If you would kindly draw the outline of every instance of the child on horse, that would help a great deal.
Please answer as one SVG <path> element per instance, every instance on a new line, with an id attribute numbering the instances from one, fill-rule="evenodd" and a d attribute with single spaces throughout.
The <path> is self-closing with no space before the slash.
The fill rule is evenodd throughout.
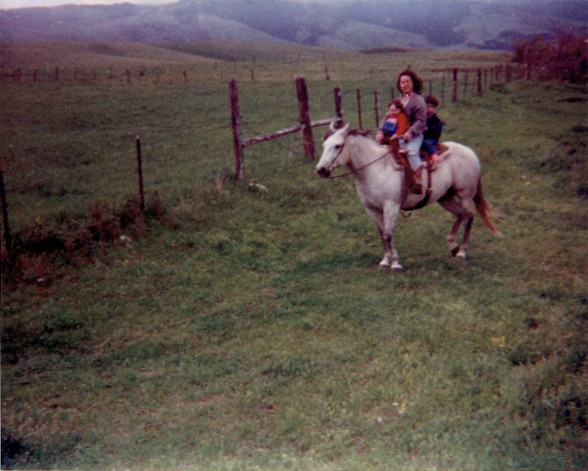
<path id="1" fill-rule="evenodd" d="M 376 134 L 375 140 L 381 144 L 387 144 L 396 139 L 402 139 L 403 136 L 409 128 L 409 119 L 404 111 L 404 107 L 399 99 L 393 99 L 388 105 L 388 112 Z"/>
<path id="2" fill-rule="evenodd" d="M 427 117 L 426 124 L 426 128 L 423 134 L 424 138 L 421 150 L 429 154 L 432 161 L 437 161 L 439 158 L 436 146 L 439 141 L 444 123 L 440 119 L 436 113 L 436 109 L 439 104 L 439 100 L 433 95 L 429 95 L 425 98 L 426 106 L 426 110 Z"/>

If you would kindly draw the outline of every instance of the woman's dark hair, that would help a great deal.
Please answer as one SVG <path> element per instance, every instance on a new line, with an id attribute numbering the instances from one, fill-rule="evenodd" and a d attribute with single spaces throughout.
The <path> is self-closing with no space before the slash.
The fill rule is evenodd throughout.
<path id="1" fill-rule="evenodd" d="M 423 88 L 423 84 L 422 80 L 413 70 L 409 69 L 405 69 L 405 70 L 401 72 L 398 76 L 396 85 L 398 90 L 402 93 L 400 86 L 400 78 L 403 76 L 408 76 L 413 83 L 413 89 L 414 93 L 420 94 Z"/>

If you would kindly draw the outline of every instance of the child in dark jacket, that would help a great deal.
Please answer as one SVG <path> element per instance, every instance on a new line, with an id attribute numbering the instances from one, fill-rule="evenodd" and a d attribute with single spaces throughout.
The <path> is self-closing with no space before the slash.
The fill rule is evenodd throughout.
<path id="1" fill-rule="evenodd" d="M 439 100 L 433 95 L 428 95 L 425 100 L 427 108 L 427 115 L 426 128 L 424 132 L 424 140 L 421 149 L 427 152 L 430 156 L 431 160 L 435 161 L 439 160 L 436 147 L 441 135 L 443 124 L 444 124 L 440 119 L 436 113 L 436 109 L 439 104 Z"/>

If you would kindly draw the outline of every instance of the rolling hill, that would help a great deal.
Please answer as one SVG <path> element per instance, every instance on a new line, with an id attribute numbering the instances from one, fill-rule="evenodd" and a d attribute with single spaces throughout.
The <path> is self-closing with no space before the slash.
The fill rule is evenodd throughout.
<path id="1" fill-rule="evenodd" d="M 0 9 L 0 42 L 29 41 L 128 41 L 155 44 L 172 41 L 231 40 L 270 43 L 295 43 L 314 46 L 318 45 L 355 50 L 383 47 L 510 49 L 514 39 L 539 35 L 549 36 L 561 31 L 584 34 L 588 31 L 588 14 L 583 0 L 509 0 L 502 2 L 451 0 L 424 0 L 417 2 L 402 0 L 342 0 L 338 2 L 282 0 L 182 0 L 176 3 L 155 6 L 124 4 L 92 6 L 73 5 L 49 8 Z"/>

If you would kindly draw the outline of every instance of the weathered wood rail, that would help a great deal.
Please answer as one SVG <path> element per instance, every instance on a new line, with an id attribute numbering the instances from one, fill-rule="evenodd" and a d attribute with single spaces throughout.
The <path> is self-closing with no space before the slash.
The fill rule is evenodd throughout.
<path id="1" fill-rule="evenodd" d="M 315 160 L 315 149 L 312 129 L 315 127 L 328 125 L 334 120 L 343 121 L 342 102 L 342 97 L 340 88 L 334 88 L 335 112 L 335 117 L 313 121 L 310 117 L 309 99 L 305 78 L 297 77 L 296 84 L 299 112 L 299 121 L 298 125 L 268 133 L 247 138 L 241 137 L 241 119 L 238 96 L 238 89 L 236 80 L 231 80 L 229 84 L 231 107 L 231 123 L 233 139 L 233 153 L 235 165 L 235 179 L 240 180 L 245 179 L 244 164 L 244 149 L 250 146 L 269 141 L 294 133 L 301 133 L 305 157 Z"/>

